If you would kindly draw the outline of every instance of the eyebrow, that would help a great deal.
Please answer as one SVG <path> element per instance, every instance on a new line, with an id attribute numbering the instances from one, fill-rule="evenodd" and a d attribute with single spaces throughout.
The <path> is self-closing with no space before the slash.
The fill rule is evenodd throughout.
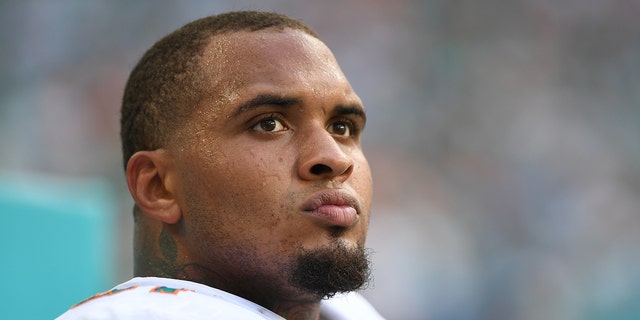
<path id="1" fill-rule="evenodd" d="M 360 104 L 350 104 L 346 105 L 337 105 L 333 111 L 334 114 L 339 115 L 354 115 L 359 117 L 362 118 L 363 122 L 366 122 L 366 113 L 363 108 Z"/>
<path id="2" fill-rule="evenodd" d="M 263 106 L 275 106 L 285 108 L 301 103 L 301 99 L 296 98 L 292 97 L 285 97 L 276 95 L 268 94 L 260 94 L 252 99 L 245 102 L 238 106 L 232 116 L 233 117 L 239 116 L 241 114 L 257 108 Z"/>
<path id="3" fill-rule="evenodd" d="M 241 114 L 263 106 L 273 106 L 285 108 L 301 104 L 302 100 L 299 98 L 268 94 L 260 94 L 255 97 L 239 105 L 234 112 L 231 117 L 236 117 Z M 331 112 L 336 115 L 354 115 L 362 118 L 363 122 L 366 122 L 366 114 L 362 106 L 359 104 L 353 103 L 355 104 L 338 104 Z"/>

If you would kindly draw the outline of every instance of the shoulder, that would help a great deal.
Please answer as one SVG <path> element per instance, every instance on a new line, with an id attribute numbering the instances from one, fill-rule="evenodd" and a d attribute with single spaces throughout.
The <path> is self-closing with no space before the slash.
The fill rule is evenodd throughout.
<path id="1" fill-rule="evenodd" d="M 350 293 L 338 294 L 331 298 L 326 300 L 323 300 L 321 306 L 321 314 L 323 318 L 341 320 L 362 319 L 375 320 L 384 319 L 364 297 L 356 292 L 348 292 Z"/>
<path id="2" fill-rule="evenodd" d="M 157 278 L 135 278 L 116 287 L 109 291 L 95 295 L 77 304 L 57 319 L 61 320 L 92 319 L 218 319 L 281 319 L 267 310 L 241 298 L 216 289 L 185 281 Z"/>

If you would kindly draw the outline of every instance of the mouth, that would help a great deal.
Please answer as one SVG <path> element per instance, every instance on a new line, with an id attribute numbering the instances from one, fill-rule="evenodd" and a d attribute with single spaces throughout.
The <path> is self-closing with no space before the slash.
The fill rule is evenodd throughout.
<path id="1" fill-rule="evenodd" d="M 354 225 L 359 221 L 360 205 L 356 197 L 343 190 L 337 189 L 325 190 L 313 194 L 302 206 L 303 213 L 322 224 L 333 227 L 350 227 Z"/>

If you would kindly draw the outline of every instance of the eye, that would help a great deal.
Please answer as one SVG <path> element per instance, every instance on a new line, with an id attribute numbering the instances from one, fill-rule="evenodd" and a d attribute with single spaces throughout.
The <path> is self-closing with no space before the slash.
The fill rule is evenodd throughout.
<path id="1" fill-rule="evenodd" d="M 283 131 L 287 129 L 282 123 L 281 121 L 273 116 L 269 116 L 262 119 L 252 127 L 253 130 L 261 132 L 278 132 Z"/>
<path id="2" fill-rule="evenodd" d="M 335 134 L 341 136 L 349 136 L 353 133 L 351 129 L 352 125 L 350 122 L 346 121 L 338 121 L 329 125 L 327 129 L 329 133 Z"/>

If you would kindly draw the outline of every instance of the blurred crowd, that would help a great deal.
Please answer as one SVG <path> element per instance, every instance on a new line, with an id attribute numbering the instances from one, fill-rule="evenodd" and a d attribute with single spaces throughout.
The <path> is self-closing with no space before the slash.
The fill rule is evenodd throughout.
<path id="1" fill-rule="evenodd" d="M 473 1 L 469 0 L 237 1 L 24 1 L 0 1 L 0 171 L 35 172 L 75 177 L 101 177 L 110 183 L 117 194 L 118 256 L 114 271 L 119 281 L 131 277 L 132 204 L 125 187 L 119 140 L 119 107 L 125 80 L 144 50 L 165 34 L 196 18 L 228 10 L 259 9 L 286 13 L 314 27 L 333 51 L 354 88 L 365 102 L 369 118 L 363 141 L 374 175 L 374 204 L 368 246 L 372 248 L 375 280 L 364 293 L 388 319 L 576 319 L 640 319 L 640 58 L 640 1 L 631 0 L 591 1 L 511 0 Z"/>

